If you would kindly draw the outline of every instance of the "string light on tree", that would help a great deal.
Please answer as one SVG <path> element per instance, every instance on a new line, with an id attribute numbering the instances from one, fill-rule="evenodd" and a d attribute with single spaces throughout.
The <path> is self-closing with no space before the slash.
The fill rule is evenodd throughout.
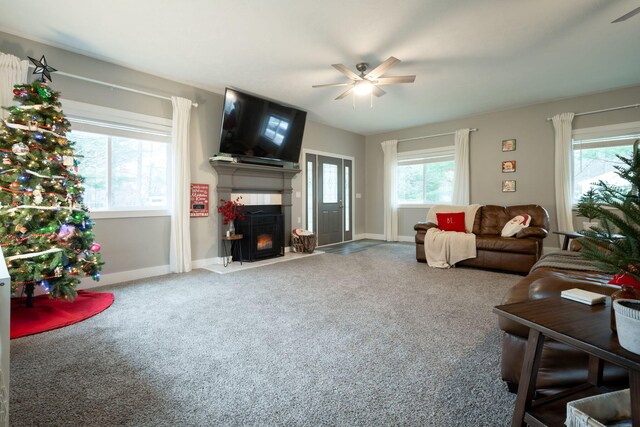
<path id="1" fill-rule="evenodd" d="M 30 59 L 36 66 L 35 74 L 41 74 L 40 80 L 15 86 L 13 91 L 15 106 L 3 108 L 9 112 L 8 118 L 0 125 L 0 242 L 12 280 L 11 287 L 13 294 L 22 288 L 27 296 L 27 306 L 33 305 L 34 286 L 41 286 L 53 298 L 73 300 L 81 276 L 90 276 L 97 281 L 103 264 L 100 253 L 100 245 L 94 242 L 93 224 L 83 203 L 82 177 L 77 174 L 77 161 L 73 150 L 74 144 L 65 137 L 71 127 L 63 112 L 56 92 L 49 88 L 51 74 L 55 69 L 48 65 L 44 56 L 40 60 Z"/>

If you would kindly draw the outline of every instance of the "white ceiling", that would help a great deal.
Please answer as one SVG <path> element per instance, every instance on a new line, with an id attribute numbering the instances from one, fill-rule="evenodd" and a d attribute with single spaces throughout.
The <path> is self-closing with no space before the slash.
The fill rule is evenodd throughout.
<path id="1" fill-rule="evenodd" d="M 640 14 L 617 25 L 609 22 L 639 6 L 640 0 L 393 0 L 134 0 L 57 0 L 41 8 L 10 0 L 0 0 L 0 30 L 220 93 L 229 86 L 306 109 L 313 120 L 366 135 L 539 102 L 640 84 Z M 352 96 L 336 102 L 334 98 L 345 88 L 310 88 L 316 84 L 348 81 L 330 65 L 339 62 L 354 70 L 357 62 L 369 62 L 373 67 L 392 55 L 404 61 L 387 72 L 385 76 L 416 74 L 416 83 L 385 86 L 386 96 L 373 99 L 373 108 L 369 107 L 369 97 L 357 99 L 354 110 Z M 65 71 L 64 64 L 52 64 L 56 68 Z"/>

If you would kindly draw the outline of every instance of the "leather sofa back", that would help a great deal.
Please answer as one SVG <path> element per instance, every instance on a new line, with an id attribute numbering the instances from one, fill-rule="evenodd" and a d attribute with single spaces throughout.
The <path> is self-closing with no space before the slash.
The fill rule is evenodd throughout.
<path id="1" fill-rule="evenodd" d="M 549 217 L 546 209 L 538 205 L 524 205 L 508 206 L 486 205 L 479 208 L 480 218 L 479 224 L 476 216 L 476 223 L 474 223 L 474 234 L 493 235 L 499 235 L 503 229 L 504 225 L 514 217 L 523 213 L 531 216 L 531 220 L 530 227 L 540 227 L 549 230 Z"/>

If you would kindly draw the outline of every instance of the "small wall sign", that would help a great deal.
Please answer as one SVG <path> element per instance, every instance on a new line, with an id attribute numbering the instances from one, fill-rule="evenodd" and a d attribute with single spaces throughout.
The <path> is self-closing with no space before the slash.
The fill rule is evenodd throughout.
<path id="1" fill-rule="evenodd" d="M 511 173 L 516 171 L 516 161 L 514 160 L 510 160 L 508 161 L 503 161 L 502 164 L 502 172 L 505 173 Z"/>
<path id="2" fill-rule="evenodd" d="M 502 140 L 502 151 L 504 152 L 515 151 L 516 149 L 516 139 L 510 139 L 506 140 Z"/>
<path id="3" fill-rule="evenodd" d="M 505 192 L 515 192 L 516 190 L 516 181 L 514 180 L 503 180 L 502 183 L 502 191 Z"/>
<path id="4" fill-rule="evenodd" d="M 191 183 L 190 206 L 190 217 L 209 217 L 209 184 L 199 184 Z"/>

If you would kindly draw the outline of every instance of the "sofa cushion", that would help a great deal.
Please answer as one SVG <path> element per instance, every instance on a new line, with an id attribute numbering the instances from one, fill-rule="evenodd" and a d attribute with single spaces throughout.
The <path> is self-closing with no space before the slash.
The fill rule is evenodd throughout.
<path id="1" fill-rule="evenodd" d="M 450 213 L 436 213 L 439 229 L 444 231 L 465 232 L 465 212 L 452 212 Z"/>
<path id="2" fill-rule="evenodd" d="M 502 237 L 498 234 L 496 235 L 492 234 L 488 235 L 483 234 L 476 236 L 476 249 L 481 250 L 521 253 L 526 254 L 538 254 L 538 242 L 534 239 L 522 238 L 524 239 Z"/>

